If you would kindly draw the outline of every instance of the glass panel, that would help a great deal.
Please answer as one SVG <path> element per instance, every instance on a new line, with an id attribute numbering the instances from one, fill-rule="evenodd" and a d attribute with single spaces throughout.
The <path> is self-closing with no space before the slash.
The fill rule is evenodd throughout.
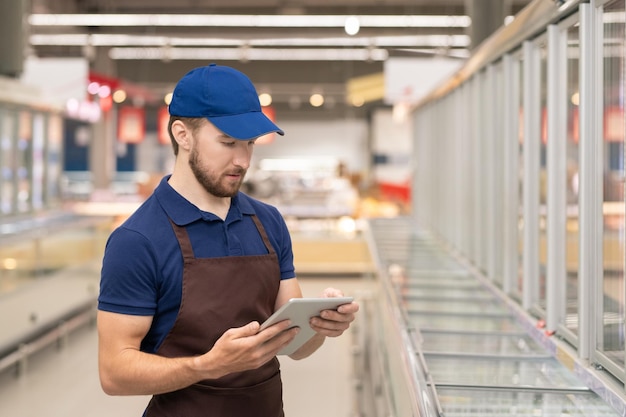
<path id="1" fill-rule="evenodd" d="M 548 48 L 546 42 L 542 42 L 539 46 L 540 66 L 540 90 L 539 103 L 541 112 L 539 179 L 539 260 L 538 305 L 540 309 L 545 311 L 546 303 L 546 291 L 547 255 L 547 201 L 548 197 L 547 193 L 548 177 L 547 154 L 547 88 L 547 74 Z M 542 310 L 539 314 L 544 315 Z"/>
<path id="2" fill-rule="evenodd" d="M 567 393 L 537 392 L 518 392 L 512 391 L 506 392 L 470 389 L 466 390 L 460 389 L 437 388 L 445 417 L 468 417 L 472 416 L 481 417 L 493 416 L 524 417 L 532 416 L 553 417 L 562 417 L 615 416 L 619 415 L 612 407 L 605 403 L 595 394 L 591 392 L 581 392 L 574 395 Z"/>
<path id="3" fill-rule="evenodd" d="M 501 334 L 480 333 L 472 334 L 428 333 L 422 332 L 423 337 L 422 342 L 422 349 L 426 352 L 433 352 L 433 351 L 450 353 L 467 354 L 508 355 L 545 355 L 545 349 L 532 338 L 524 333 L 512 334 L 505 335 Z"/>
<path id="4" fill-rule="evenodd" d="M 604 130 L 603 134 L 604 164 L 604 191 L 603 214 L 604 233 L 603 318 L 602 336 L 599 342 L 599 348 L 613 361 L 619 366 L 624 366 L 624 223 L 624 99 L 623 94 L 624 34 L 624 0 L 609 2 L 604 9 L 604 72 L 603 76 L 604 108 Z"/>
<path id="5" fill-rule="evenodd" d="M 478 96 L 481 104 L 477 108 L 479 113 L 478 139 L 477 143 L 479 150 L 476 156 L 476 162 L 478 166 L 477 174 L 479 179 L 477 184 L 478 188 L 477 193 L 478 199 L 479 221 L 477 225 L 479 229 L 485 233 L 488 229 L 488 223 L 493 220 L 488 217 L 489 201 L 489 184 L 488 179 L 489 173 L 487 166 L 491 162 L 488 154 L 491 150 L 488 138 L 487 130 L 490 125 L 490 119 L 491 115 L 487 114 L 486 107 L 483 103 L 494 98 L 487 96 L 487 87 L 489 78 L 486 70 L 483 70 L 478 77 L 479 82 L 478 87 Z M 488 239 L 482 237 L 480 233 L 476 235 L 480 249 L 479 256 L 479 267 L 488 277 L 491 271 L 488 270 Z"/>
<path id="6" fill-rule="evenodd" d="M 565 99 L 567 120 L 566 163 L 567 176 L 566 189 L 567 207 L 566 214 L 567 218 L 566 227 L 566 270 L 567 274 L 566 289 L 566 321 L 564 325 L 576 334 L 578 330 L 578 245 L 579 179 L 579 111 L 578 107 L 579 103 L 579 44 L 580 36 L 578 24 L 567 29 L 566 95 Z"/>
<path id="7" fill-rule="evenodd" d="M 492 159 L 495 174 L 493 180 L 493 184 L 495 188 L 493 196 L 495 200 L 493 214 L 495 218 L 493 222 L 495 242 L 492 247 L 495 253 L 490 254 L 493 260 L 495 270 L 492 273 L 491 277 L 498 286 L 502 289 L 504 265 L 504 182 L 504 166 L 503 162 L 504 158 L 504 107 L 503 65 L 500 61 L 494 68 L 495 85 L 494 98 L 496 104 L 494 108 L 495 127 L 495 136 L 492 144 L 495 148 L 492 154 L 496 157 Z"/>
<path id="8" fill-rule="evenodd" d="M 448 355 L 438 357 L 434 355 L 426 355 L 426 362 L 435 384 L 443 383 L 465 385 L 500 386 L 509 386 L 543 388 L 586 389 L 587 387 L 578 380 L 575 375 L 555 359 L 523 359 L 523 360 L 493 357 L 472 359 L 466 357 L 458 358 Z"/>
<path id="9" fill-rule="evenodd" d="M 39 209 L 43 207 L 44 181 L 45 163 L 44 159 L 45 137 L 45 120 L 44 115 L 40 113 L 36 113 L 33 117 L 32 158 L 32 190 L 31 195 L 32 207 L 35 209 Z"/>
<path id="10" fill-rule="evenodd" d="M 422 314 L 409 313 L 409 320 L 411 324 L 423 331 L 427 331 L 431 329 L 454 331 L 476 331 L 493 332 L 497 331 L 504 332 L 515 332 L 519 331 L 519 325 L 515 318 L 511 316 L 498 316 L 494 315 L 481 317 L 475 316 L 448 315 Z"/>
<path id="11" fill-rule="evenodd" d="M 18 190 L 17 208 L 19 212 L 26 212 L 31 210 L 32 193 L 31 187 L 32 171 L 32 137 L 33 133 L 32 124 L 32 114 L 28 111 L 24 110 L 19 113 L 19 124 L 17 148 L 17 168 Z"/>
<path id="12" fill-rule="evenodd" d="M 519 133 L 518 172 L 518 205 L 518 267 L 517 286 L 515 287 L 511 296 L 518 301 L 521 301 L 521 296 L 523 292 L 523 280 L 524 276 L 523 263 L 523 257 L 524 243 L 523 239 L 524 233 L 524 221 L 523 216 L 524 194 L 523 192 L 524 188 L 523 180 L 524 164 L 524 112 L 523 108 L 524 92 L 524 73 L 523 58 L 515 62 L 518 67 L 519 79 L 519 93 L 518 91 L 519 103 L 517 104 L 519 111 L 519 121 L 518 125 Z"/>
<path id="13" fill-rule="evenodd" d="M 57 115 L 50 115 L 48 121 L 48 140 L 46 170 L 46 204 L 49 206 L 60 201 L 61 198 L 60 183 L 62 172 L 62 151 L 63 129 L 63 124 L 61 116 Z"/>
<path id="14" fill-rule="evenodd" d="M 15 167 L 16 163 L 15 159 L 15 136 L 14 132 L 15 124 L 15 118 L 14 113 L 7 111 L 0 112 L 0 167 L 1 171 L 0 180 L 0 212 L 3 214 L 9 214 L 15 212 L 15 189 L 14 185 L 15 179 Z"/>
<path id="15" fill-rule="evenodd" d="M 411 287 L 399 289 L 399 293 L 403 295 L 406 298 L 444 298 L 449 300 L 462 299 L 485 300 L 493 299 L 493 297 L 489 291 L 485 289 L 479 283 L 474 283 L 474 287 L 465 287 L 461 288 L 457 287 L 447 287 L 443 286 L 435 287 Z"/>
<path id="16" fill-rule="evenodd" d="M 505 314 L 509 311 L 499 303 L 497 299 L 479 301 L 475 300 L 458 300 L 440 299 L 404 299 L 401 303 L 403 307 L 411 313 L 418 312 L 441 312 L 463 314 L 478 314 L 482 313 L 489 314 L 494 313 Z"/>

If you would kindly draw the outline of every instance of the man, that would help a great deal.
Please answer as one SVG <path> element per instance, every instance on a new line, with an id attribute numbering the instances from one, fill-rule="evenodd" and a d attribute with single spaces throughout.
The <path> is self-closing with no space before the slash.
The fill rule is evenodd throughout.
<path id="1" fill-rule="evenodd" d="M 298 330 L 284 321 L 259 332 L 260 324 L 289 299 L 302 296 L 294 268 L 290 236 L 281 215 L 275 208 L 253 199 L 239 191 L 250 162 L 255 139 L 270 132 L 284 133 L 275 124 L 263 115 L 255 88 L 245 75 L 231 68 L 213 64 L 189 71 L 176 85 L 170 107 L 169 132 L 176 157 L 172 176 L 166 176 L 142 206 L 111 234 L 104 254 L 98 309 L 99 359 L 100 380 L 104 391 L 111 395 L 153 394 L 144 416 L 149 417 L 173 416 L 180 417 L 220 416 L 239 417 L 282 417 L 282 384 L 276 354 L 294 338 Z M 348 328 L 358 310 L 358 303 L 342 305 L 337 311 L 326 310 L 309 322 L 316 334 L 290 357 L 296 359 L 306 358 L 321 346 L 325 338 L 339 336 Z M 335 297 L 343 295 L 339 290 L 328 288 L 322 296 Z"/>

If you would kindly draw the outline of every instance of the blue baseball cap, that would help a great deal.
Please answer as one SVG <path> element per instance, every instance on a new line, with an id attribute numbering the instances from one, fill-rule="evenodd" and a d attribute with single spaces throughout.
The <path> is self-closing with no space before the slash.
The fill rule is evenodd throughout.
<path id="1" fill-rule="evenodd" d="M 211 64 L 210 65 L 193 69 L 183 76 L 174 89 L 173 95 L 169 108 L 170 115 L 174 116 L 196 118 L 204 117 L 225 134 L 235 139 L 248 140 L 274 132 L 284 136 L 283 131 L 266 116 L 262 112 L 261 107 L 255 87 L 247 76 L 241 72 L 230 67 Z"/>

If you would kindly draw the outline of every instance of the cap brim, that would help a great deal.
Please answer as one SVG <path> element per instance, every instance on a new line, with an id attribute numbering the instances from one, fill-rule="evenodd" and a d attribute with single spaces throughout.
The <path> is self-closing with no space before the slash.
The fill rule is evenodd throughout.
<path id="1" fill-rule="evenodd" d="M 241 140 L 249 140 L 274 132 L 284 136 L 283 131 L 261 112 L 250 112 L 236 115 L 212 117 L 206 117 L 210 122 L 222 132 L 230 137 Z"/>

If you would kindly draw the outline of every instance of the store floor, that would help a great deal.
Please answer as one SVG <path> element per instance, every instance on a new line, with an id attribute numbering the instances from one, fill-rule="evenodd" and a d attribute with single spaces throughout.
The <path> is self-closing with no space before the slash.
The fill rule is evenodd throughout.
<path id="1" fill-rule="evenodd" d="M 67 343 L 63 348 L 51 347 L 29 359 L 26 373 L 17 378 L 10 372 L 0 373 L 0 416 L 13 417 L 124 417 L 141 416 L 149 397 L 134 396 L 130 397 L 111 397 L 104 394 L 100 388 L 97 373 L 97 337 L 95 327 L 88 327 L 79 330 L 69 336 Z M 349 331 L 339 338 L 328 339 L 319 351 L 309 358 L 302 361 L 295 361 L 281 357 L 285 411 L 287 417 L 309 417 L 318 416 L 351 417 L 358 415 L 358 406 L 356 402 L 353 362 L 353 334 Z M 374 287 L 371 278 L 303 277 L 300 281 L 305 296 L 318 296 L 324 288 L 331 286 L 341 289 L 348 295 L 366 294 Z"/>

